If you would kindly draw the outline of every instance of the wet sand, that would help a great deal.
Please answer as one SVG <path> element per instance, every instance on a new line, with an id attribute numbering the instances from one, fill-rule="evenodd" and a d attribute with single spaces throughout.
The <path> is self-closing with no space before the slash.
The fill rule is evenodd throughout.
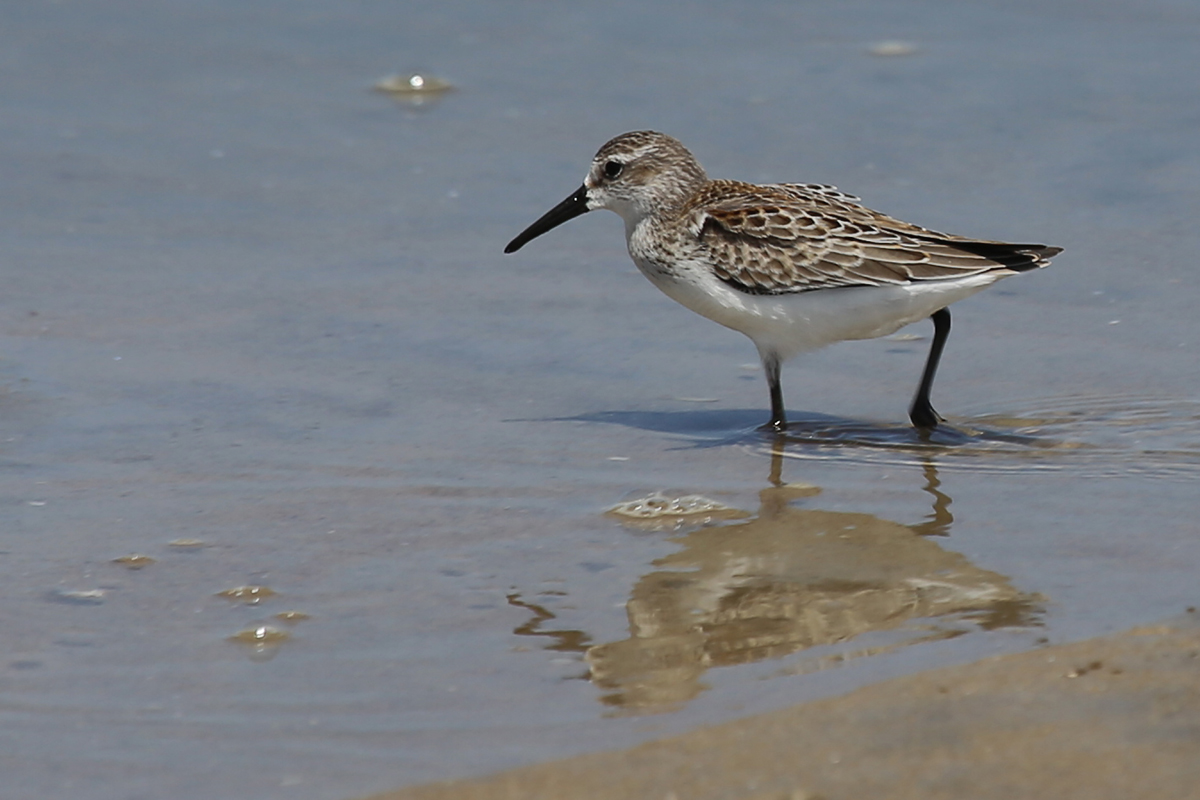
<path id="1" fill-rule="evenodd" d="M 796 800 L 879 797 L 920 799 L 941 798 L 1200 798 L 1200 631 L 1194 610 L 1184 620 L 1133 629 L 1113 636 L 993 658 L 963 666 L 934 670 L 869 686 L 846 695 L 771 712 L 618 751 L 587 755 L 505 772 L 483 779 L 445 782 L 374 796 L 369 800 L 497 800 L 501 798 L 628 798 Z"/>
<path id="2" fill-rule="evenodd" d="M 4 799 L 328 800 L 489 774 L 701 731 L 734 753 L 723 723 L 783 708 L 824 709 L 884 740 L 871 718 L 906 720 L 893 699 L 866 702 L 852 715 L 834 697 L 886 697 L 902 677 L 1157 623 L 1198 604 L 1200 433 L 1197 249 L 1200 8 L 1177 0 L 975 3 L 941 1 L 735 4 L 573 3 L 154 3 L 9 3 L 0 35 L 4 69 L 0 212 L 0 796 Z M 779 469 L 763 436 L 768 397 L 753 343 L 678 306 L 636 273 L 615 214 L 589 214 L 511 256 L 503 245 L 579 183 L 595 149 L 612 135 L 646 127 L 683 139 L 715 178 L 834 183 L 888 214 L 956 234 L 1066 246 L 1052 268 L 1015 277 L 957 306 L 933 401 L 953 424 L 926 443 L 911 433 L 905 413 L 930 344 L 927 322 L 892 338 L 843 344 L 789 363 L 784 374 L 792 426 Z M 708 497 L 742 513 L 707 525 L 627 526 L 607 510 L 651 493 Z M 423 100 L 373 90 L 383 77 L 416 73 L 457 88 Z M 742 775 L 705 755 L 683 774 Z M 787 761 L 829 757 L 819 741 Z M 1092 673 L 1070 684 L 1131 683 Z"/>

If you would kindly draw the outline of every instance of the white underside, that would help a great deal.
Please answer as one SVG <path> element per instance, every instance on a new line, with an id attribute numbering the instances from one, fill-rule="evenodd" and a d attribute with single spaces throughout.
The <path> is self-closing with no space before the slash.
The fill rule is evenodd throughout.
<path id="1" fill-rule="evenodd" d="M 842 287 L 779 295 L 752 295 L 735 290 L 718 279 L 705 264 L 674 263 L 676 275 L 668 276 L 634 258 L 640 270 L 665 294 L 695 312 L 750 337 L 764 357 L 772 356 L 781 360 L 843 340 L 874 338 L 889 335 L 907 324 L 927 318 L 936 311 L 973 294 L 1013 272 L 1003 269 L 950 280 L 919 282 L 890 286 Z"/>

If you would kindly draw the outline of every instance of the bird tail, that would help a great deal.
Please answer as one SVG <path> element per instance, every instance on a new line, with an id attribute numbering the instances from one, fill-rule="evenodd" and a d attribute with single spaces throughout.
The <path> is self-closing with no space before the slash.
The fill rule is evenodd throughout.
<path id="1" fill-rule="evenodd" d="M 954 247 L 991 260 L 1015 272 L 1023 272 L 1048 266 L 1052 258 L 1062 252 L 1063 248 L 1038 244 L 1014 244 L 995 242 L 956 241 L 947 242 Z"/>

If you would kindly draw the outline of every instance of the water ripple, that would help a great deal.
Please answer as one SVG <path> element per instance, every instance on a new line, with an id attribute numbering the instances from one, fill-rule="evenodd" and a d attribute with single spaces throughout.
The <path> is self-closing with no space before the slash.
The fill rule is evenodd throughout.
<path id="1" fill-rule="evenodd" d="M 908 426 L 833 419 L 807 420 L 793 423 L 782 437 L 787 446 L 784 455 L 791 458 L 882 464 L 923 464 L 935 459 L 939 467 L 985 472 L 1064 472 L 1083 477 L 1109 477 L 1132 475 L 1190 480 L 1200 474 L 1200 401 L 1144 395 L 1076 395 L 1032 400 L 1005 413 L 987 413 L 952 417 L 935 431 L 925 434 Z M 774 441 L 761 438 L 750 447 L 767 453 Z"/>

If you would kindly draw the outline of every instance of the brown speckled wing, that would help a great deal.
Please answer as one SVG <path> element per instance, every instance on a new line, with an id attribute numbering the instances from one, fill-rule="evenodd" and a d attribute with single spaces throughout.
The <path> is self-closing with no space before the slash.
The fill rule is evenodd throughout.
<path id="1" fill-rule="evenodd" d="M 919 281 L 949 280 L 998 269 L 1021 271 L 1043 266 L 1060 248 L 976 240 L 944 234 L 899 221 L 860 205 L 854 197 L 829 186 L 801 184 L 761 186 L 730 181 L 713 181 L 694 196 L 684 210 L 718 277 L 732 287 L 752 294 L 780 294 L 847 286 L 884 286 Z"/>

